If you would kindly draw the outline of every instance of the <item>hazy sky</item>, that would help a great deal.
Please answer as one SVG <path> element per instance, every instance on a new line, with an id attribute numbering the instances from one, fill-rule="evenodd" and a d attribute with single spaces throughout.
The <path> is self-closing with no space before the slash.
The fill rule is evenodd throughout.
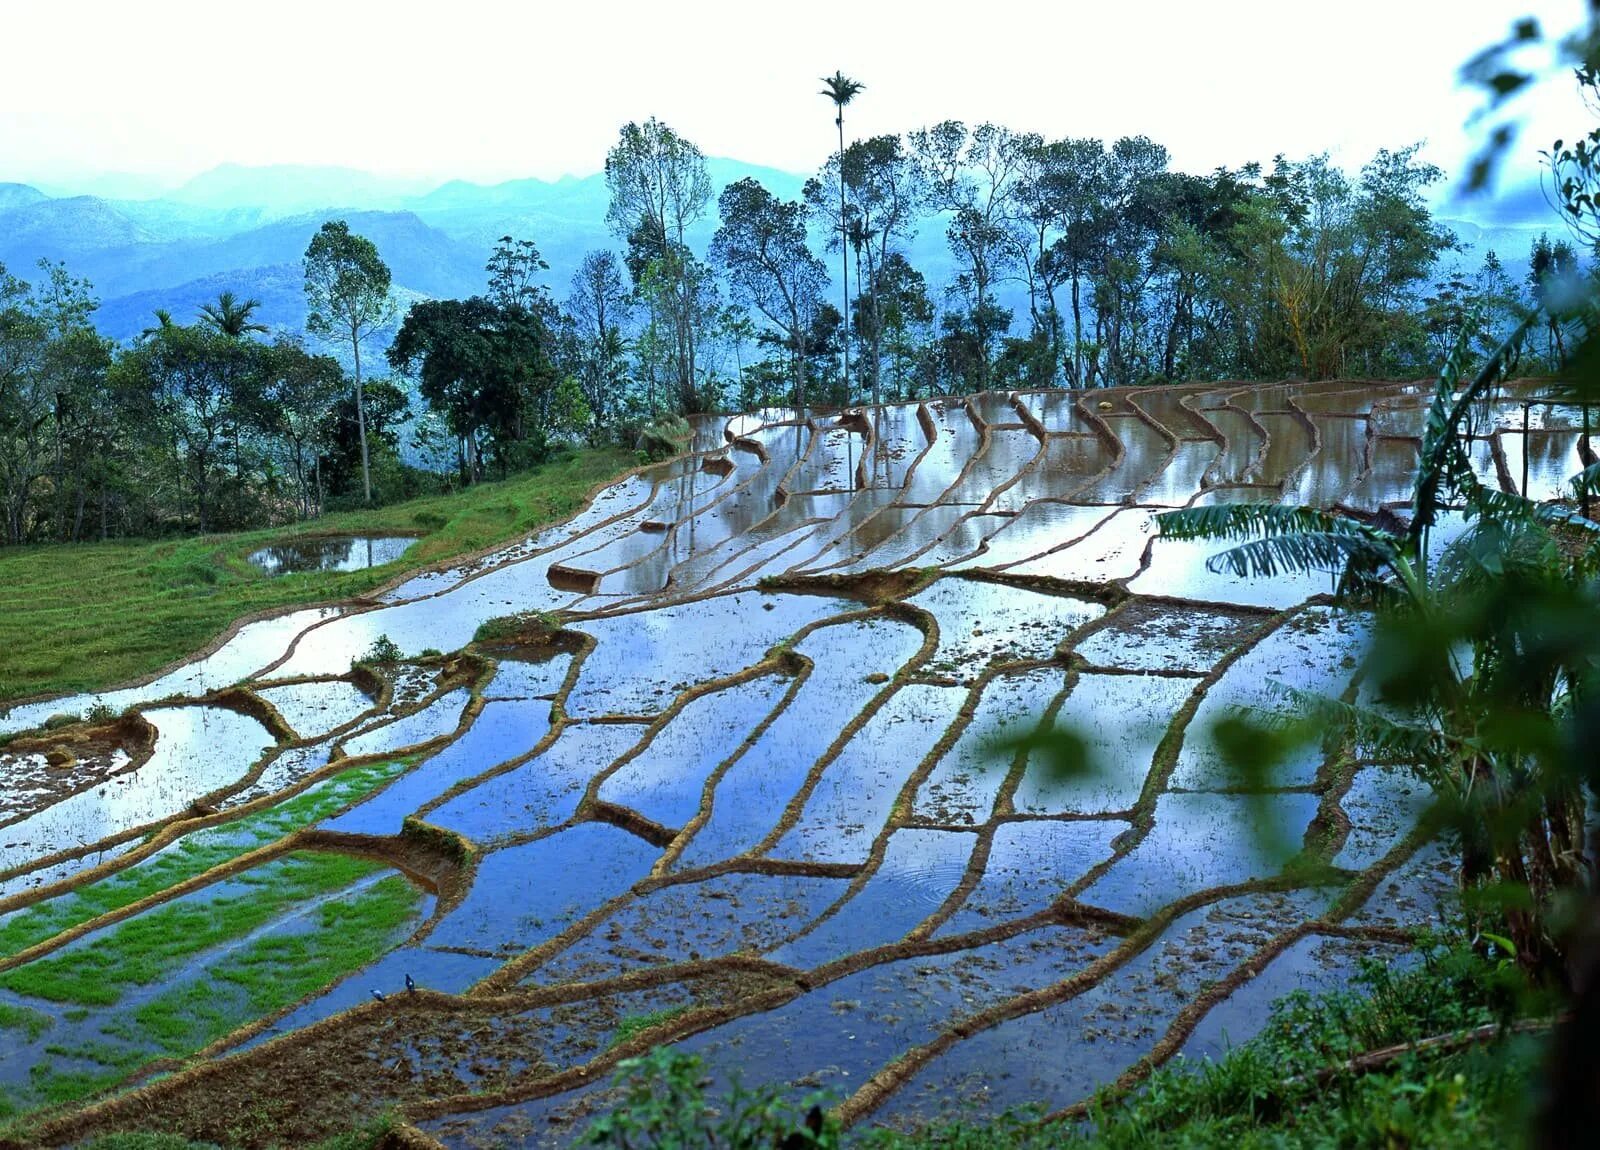
<path id="1" fill-rule="evenodd" d="M 1582 0 L 1338 0 L 988 0 L 960 5 L 924 0 L 860 0 L 840 4 L 605 0 L 397 2 L 275 0 L 264 4 L 147 0 L 3 0 L 0 29 L 5 85 L 0 121 L 0 178 L 62 180 L 103 171 L 150 173 L 175 182 L 220 162 L 342 164 L 395 175 L 482 180 L 595 172 L 622 121 L 656 114 L 713 154 L 800 171 L 811 171 L 834 145 L 833 125 L 817 77 L 838 67 L 868 84 L 846 117 L 852 135 L 904 130 L 943 118 L 988 119 L 1053 135 L 1149 134 L 1170 147 L 1176 166 L 1192 170 L 1323 150 L 1354 166 L 1378 147 L 1426 139 L 1434 160 L 1458 169 L 1473 97 L 1454 86 L 1457 66 L 1527 12 L 1564 31 L 1580 19 Z M 1525 157 L 1578 118 L 1569 85 L 1557 83 L 1532 106 Z"/>

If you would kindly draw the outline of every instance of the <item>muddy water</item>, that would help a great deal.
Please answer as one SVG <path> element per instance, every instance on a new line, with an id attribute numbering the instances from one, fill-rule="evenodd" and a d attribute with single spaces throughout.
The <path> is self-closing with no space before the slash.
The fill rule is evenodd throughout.
<path id="1" fill-rule="evenodd" d="M 957 688 L 915 684 L 901 688 L 862 726 L 823 771 L 796 822 L 770 852 L 771 857 L 825 863 L 864 863 L 900 792 L 917 767 L 934 748 L 966 694 Z"/>
<path id="2" fill-rule="evenodd" d="M 1372 512 L 1406 503 L 1425 397 L 1401 385 L 1226 385 L 1130 391 L 998 393 L 834 414 L 774 411 L 696 421 L 692 454 L 623 477 L 572 518 L 478 558 L 406 580 L 373 606 L 304 611 L 246 625 L 218 650 L 144 686 L 13 708 L 0 730 L 24 729 L 95 702 L 140 708 L 160 731 L 152 761 L 74 795 L 34 785 L 53 768 L 39 748 L 0 757 L 27 817 L 0 830 L 0 896 L 18 896 L 119 856 L 107 839 L 215 802 L 218 834 L 276 801 L 279 829 L 240 831 L 239 850 L 268 846 L 297 825 L 294 804 L 325 795 L 340 753 L 379 763 L 408 755 L 307 820 L 341 850 L 396 851 L 441 891 L 368 968 L 316 991 L 266 1035 L 290 1033 L 415 980 L 453 999 L 428 1012 L 393 1011 L 383 1039 L 352 1057 L 352 1110 L 380 1109 L 389 1087 L 364 1059 L 397 1041 L 438 1097 L 483 1088 L 500 1056 L 462 1055 L 483 1034 L 534 1034 L 513 1060 L 528 1089 L 495 1110 L 439 1120 L 454 1146 L 490 1139 L 570 1145 L 578 1116 L 609 1098 L 601 1086 L 533 1100 L 540 1074 L 585 1068 L 575 1081 L 605 1082 L 623 1022 L 708 1002 L 724 1010 L 710 1030 L 660 1035 L 706 1057 L 713 1080 L 826 1084 L 842 1093 L 970 1018 L 944 1055 L 906 1068 L 872 1119 L 905 1125 L 961 1107 L 1073 1103 L 1149 1053 L 1176 1015 L 1272 940 L 1329 912 L 1330 890 L 1223 898 L 1219 888 L 1277 875 L 1336 802 L 1349 822 L 1318 859 L 1355 873 L 1395 865 L 1352 921 L 1401 927 L 1434 922 L 1451 883 L 1450 855 L 1432 846 L 1400 859 L 1427 799 L 1419 784 L 1394 767 L 1324 770 L 1331 749 L 1308 749 L 1257 794 L 1239 793 L 1211 739 L 1218 719 L 1282 705 L 1285 690 L 1348 692 L 1370 624 L 1303 601 L 1330 588 L 1327 577 L 1249 581 L 1206 569 L 1218 546 L 1160 539 L 1154 515 L 1170 507 L 1271 499 Z M 407 655 L 464 648 L 482 622 L 516 611 L 567 612 L 560 655 L 486 649 L 495 673 L 481 689 L 441 680 L 438 660 L 401 664 L 385 714 L 347 678 L 351 662 L 385 635 Z M 1313 932 L 1235 990 L 1215 997 L 1184 1050 L 1207 1057 L 1259 1028 L 1269 999 L 1287 989 L 1344 986 L 1364 951 Z M 1551 495 L 1578 466 L 1573 412 L 1535 402 L 1525 436 L 1515 402 L 1501 405 L 1470 446 L 1480 475 L 1498 486 L 1502 461 L 1519 483 L 1526 440 L 1530 492 Z M 1123 941 L 1096 928 L 1039 925 L 1059 900 L 1141 919 L 1190 900 L 1155 942 L 1093 979 L 1082 973 Z M 273 739 L 256 719 L 180 701 L 251 678 L 299 738 L 244 783 Z M 1096 770 L 1064 776 L 1048 754 L 999 747 L 1048 720 L 1080 737 Z M 130 884 L 175 876 L 176 847 L 129 867 Z M 529 1008 L 497 994 L 561 988 L 562 1004 Z M 981 1015 L 1052 987 L 1016 1018 Z M 46 1059 L 33 1045 L 14 1048 L 18 1076 Z M 1433 552 L 1464 528 L 1457 515 L 1433 531 Z M 86 847 L 82 860 L 35 867 L 47 854 Z M 449 1033 L 450 1011 L 480 1012 Z"/>

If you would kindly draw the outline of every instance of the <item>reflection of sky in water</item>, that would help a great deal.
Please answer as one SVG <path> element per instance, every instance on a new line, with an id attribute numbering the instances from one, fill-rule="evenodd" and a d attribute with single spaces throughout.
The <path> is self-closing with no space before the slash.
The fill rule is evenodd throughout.
<path id="1" fill-rule="evenodd" d="M 614 485 L 571 521 L 399 586 L 376 611 L 307 611 L 248 625 L 217 652 L 149 685 L 98 695 L 112 708 L 235 684 L 296 649 L 273 677 L 340 674 L 382 634 L 408 653 L 462 648 L 482 621 L 524 610 L 597 611 L 569 625 L 594 645 L 532 663 L 506 655 L 471 726 L 409 771 L 322 822 L 321 828 L 392 836 L 409 814 L 468 836 L 480 847 L 469 888 L 437 926 L 313 998 L 274 1034 L 365 1001 L 370 986 L 461 990 L 594 913 L 599 924 L 526 974 L 531 985 L 644 970 L 687 958 L 761 954 L 806 970 L 923 932 L 938 942 L 1043 911 L 1078 883 L 1083 904 L 1145 916 L 1185 895 L 1276 873 L 1324 800 L 1313 748 L 1272 781 L 1298 789 L 1257 798 L 1232 793 L 1209 728 L 1232 710 L 1282 704 L 1274 683 L 1333 694 L 1346 689 L 1368 637 L 1366 621 L 1315 607 L 1269 629 L 1270 613 L 1196 604 L 1287 608 L 1331 587 L 1328 576 L 1245 581 L 1204 568 L 1224 544 L 1162 541 L 1152 515 L 1161 508 L 1233 498 L 1303 499 L 1370 507 L 1405 498 L 1413 441 L 1371 438 L 1366 410 L 1391 433 L 1414 410 L 1384 403 L 1400 388 L 1307 389 L 1302 419 L 1287 407 L 1300 385 L 1253 390 L 1231 385 L 1134 397 L 1057 394 L 1017 396 L 1037 431 L 1005 394 L 932 404 L 867 413 L 876 439 L 820 415 L 806 428 L 782 411 L 696 422 L 694 444 L 733 465 L 668 460 Z M 1241 897 L 1190 912 L 1085 995 L 962 1038 L 878 1112 L 890 1122 L 956 1104 L 1071 1103 L 1145 1054 L 1200 986 L 1228 976 L 1246 953 L 1201 945 L 1217 929 L 1264 940 L 1323 911 L 1325 893 Z M 987 946 L 882 963 L 691 1039 L 718 1075 L 738 1064 L 751 1082 L 811 1076 L 846 1089 L 971 1011 L 1073 976 L 1119 940 L 1084 927 L 1038 929 Z M 0 830 L 0 870 L 168 817 L 244 775 L 272 739 L 257 720 L 213 708 L 161 706 L 146 713 L 160 732 L 151 762 Z M 343 752 L 383 756 L 456 731 L 469 695 L 456 688 L 410 716 L 363 716 L 373 702 L 345 680 L 262 688 L 296 730 L 309 738 L 360 720 Z M 937 621 L 939 646 L 922 667 L 911 664 L 925 638 L 906 616 L 836 623 L 877 600 L 753 588 L 761 574 L 959 565 L 908 600 Z M 1357 954 L 1313 938 L 1293 948 L 1195 1032 L 1198 1053 L 1259 1026 L 1264 1001 L 1292 985 L 1341 985 Z M 1414 825 L 1418 796 L 1390 772 L 1365 769 L 1343 801 L 1352 826 L 1337 863 L 1371 867 Z M 1071 779 L 994 749 L 994 739 L 1031 730 L 1049 712 L 1084 736 L 1100 773 Z M 353 569 L 393 561 L 412 539 L 312 539 L 253 555 L 270 571 Z M 1362 913 L 1404 923 L 1428 912 L 1434 866 L 1399 870 Z M 1550 490 L 1576 451 L 1564 412 L 1542 411 L 1530 444 L 1530 476 Z M 286 753 L 244 794 L 262 798 L 327 765 L 336 737 Z M 631 992 L 627 1010 L 643 1014 L 695 998 L 682 980 Z M 783 647 L 803 658 L 683 703 L 684 693 L 755 667 Z M 88 706 L 87 697 L 15 708 L 0 730 Z M 553 587 L 555 563 L 603 575 L 598 595 Z M 1104 618 L 1118 597 L 1049 582 L 1123 583 L 1140 598 Z M 11 881 L 1 894 L 94 865 L 86 862 Z M 1256 641 L 1207 689 L 1201 677 L 1252 636 Z M 1433 557 L 1463 526 L 1451 516 L 1429 538 Z M 1177 755 L 1167 779 L 1149 775 L 1167 737 Z M 1168 728 L 1198 690 L 1204 695 L 1181 737 Z M 1520 434 L 1501 433 L 1513 474 L 1520 473 Z M 595 778 L 605 820 L 580 804 Z M 727 452 L 725 426 L 747 442 Z"/>

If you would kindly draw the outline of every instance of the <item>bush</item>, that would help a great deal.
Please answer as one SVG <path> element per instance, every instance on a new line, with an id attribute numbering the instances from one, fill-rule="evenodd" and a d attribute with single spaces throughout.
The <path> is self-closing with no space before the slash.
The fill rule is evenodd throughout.
<path id="1" fill-rule="evenodd" d="M 352 667 L 364 666 L 391 667 L 400 662 L 404 654 L 395 642 L 386 634 L 380 634 L 362 656 L 353 662 Z"/>
<path id="2" fill-rule="evenodd" d="M 824 1098 L 811 1094 L 796 1103 L 785 1100 L 774 1086 L 749 1091 L 735 1081 L 726 1095 L 713 1102 L 706 1097 L 704 1071 L 700 1058 L 659 1048 L 644 1057 L 623 1061 L 615 1081 L 626 1092 L 618 1109 L 593 1123 L 583 1136 L 586 1144 L 641 1150 L 678 1150 L 682 1148 L 716 1147 L 737 1150 L 835 1150 L 840 1144 L 839 1126 L 823 1112 Z"/>
<path id="3" fill-rule="evenodd" d="M 545 611 L 528 611 L 489 619 L 480 624 L 474 635 L 474 642 L 485 643 L 501 642 L 555 631 L 561 629 L 561 619 L 556 613 Z"/>

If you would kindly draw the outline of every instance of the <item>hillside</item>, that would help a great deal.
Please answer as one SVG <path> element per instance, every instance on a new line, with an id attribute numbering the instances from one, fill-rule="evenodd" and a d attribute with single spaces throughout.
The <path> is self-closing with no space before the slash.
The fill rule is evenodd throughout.
<path id="1" fill-rule="evenodd" d="M 483 263 L 496 240 L 506 234 L 535 239 L 551 268 L 544 280 L 559 299 L 566 295 L 571 278 L 586 251 L 617 244 L 605 221 L 609 198 L 603 174 L 480 184 L 456 179 L 436 186 L 343 168 L 296 165 L 253 167 L 228 164 L 206 172 L 159 196 L 125 200 L 93 195 L 50 196 L 30 184 L 0 182 L 0 264 L 27 278 L 40 259 L 60 260 L 91 281 L 104 303 L 98 318 L 105 333 L 121 341 L 139 334 L 157 307 L 187 319 L 202 302 L 227 289 L 262 300 L 261 318 L 268 324 L 298 327 L 305 314 L 294 275 L 310 237 L 325 218 L 342 217 L 377 244 L 404 295 L 461 297 L 484 289 Z M 1521 202 L 1531 216 L 1503 215 L 1482 223 L 1459 217 L 1439 218 L 1457 236 L 1460 251 L 1440 264 L 1473 272 L 1491 247 L 1515 280 L 1526 277 L 1528 247 L 1547 224 L 1548 208 L 1534 188 Z M 806 176 L 722 158 L 710 158 L 713 196 L 734 180 L 753 176 L 782 199 L 800 197 Z M 940 221 L 930 218 L 910 241 L 908 255 L 936 290 L 955 273 Z M 688 236 L 692 246 L 703 253 L 717 225 L 715 203 Z M 1002 283 L 995 292 L 999 302 L 1020 312 L 1027 303 L 1022 284 Z"/>
<path id="2" fill-rule="evenodd" d="M 158 307 L 184 318 L 223 288 L 260 299 L 265 323 L 295 327 L 304 319 L 298 285 L 288 283 L 314 230 L 327 218 L 341 217 L 376 243 L 405 294 L 456 297 L 484 289 L 483 265 L 495 241 L 507 234 L 535 239 L 550 266 L 545 281 L 560 298 L 585 252 L 616 243 L 605 219 L 609 198 L 602 173 L 553 180 L 517 179 L 488 185 L 454 180 L 432 188 L 348 169 L 294 165 L 263 167 L 222 165 L 152 199 L 114 199 L 93 195 L 51 196 L 27 184 L 0 184 L 0 264 L 27 278 L 40 259 L 61 260 L 92 282 L 103 303 L 98 319 L 103 331 L 120 341 L 138 334 Z M 783 198 L 799 197 L 805 176 L 713 157 L 709 162 L 714 195 L 734 180 L 753 176 Z M 940 228 L 926 226 L 914 245 L 914 258 L 937 284 L 949 265 Z M 714 205 L 688 238 L 703 252 L 717 223 Z"/>

